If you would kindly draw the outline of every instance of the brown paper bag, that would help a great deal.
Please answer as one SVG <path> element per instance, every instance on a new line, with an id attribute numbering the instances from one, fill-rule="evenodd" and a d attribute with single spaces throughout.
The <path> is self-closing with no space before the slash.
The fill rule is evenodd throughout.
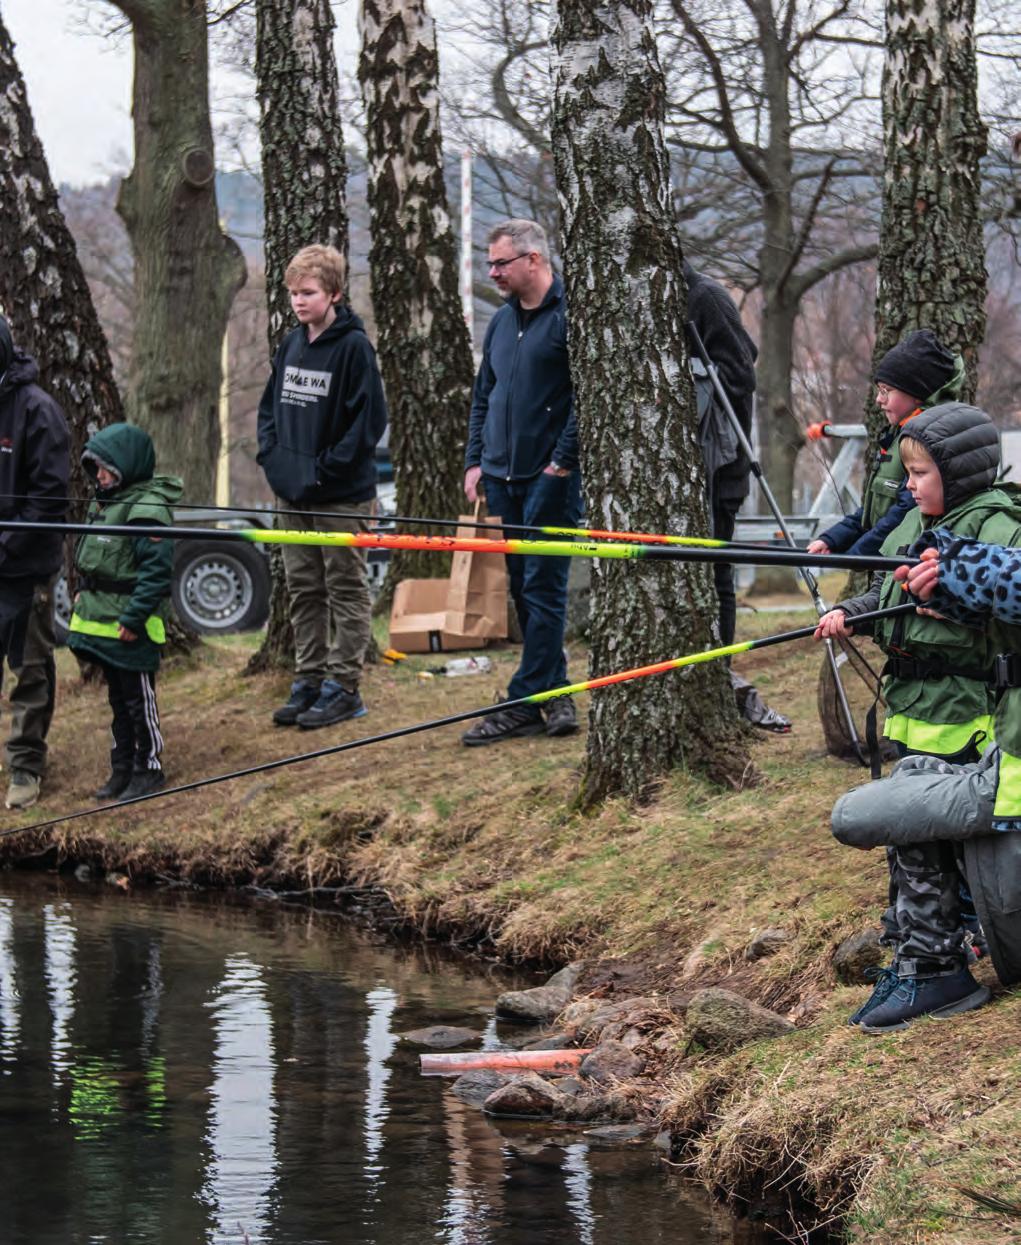
<path id="1" fill-rule="evenodd" d="M 453 554 L 444 628 L 444 637 L 450 637 L 450 647 L 482 647 L 490 641 L 507 638 L 507 574 L 504 554 L 484 554 L 462 551 Z M 479 517 L 480 506 L 478 502 L 472 516 L 459 516 L 458 537 L 502 538 L 500 517 Z"/>

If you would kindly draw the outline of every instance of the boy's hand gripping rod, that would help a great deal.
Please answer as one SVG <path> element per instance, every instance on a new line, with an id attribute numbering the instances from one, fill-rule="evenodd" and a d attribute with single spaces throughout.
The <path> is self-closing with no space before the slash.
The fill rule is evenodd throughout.
<path id="1" fill-rule="evenodd" d="M 739 420 L 719 377 L 718 370 L 709 356 L 698 330 L 690 320 L 687 327 L 693 344 L 707 372 L 719 400 L 729 419 L 742 450 L 748 458 L 752 472 L 787 544 L 793 549 L 797 546 L 748 438 Z M 853 746 L 863 764 L 867 761 L 841 679 L 833 641 L 827 638 L 825 642 L 827 654 L 841 711 Z M 825 614 L 828 608 L 822 598 L 816 579 L 804 563 L 798 566 L 798 570 L 810 594 L 819 617 Z"/>

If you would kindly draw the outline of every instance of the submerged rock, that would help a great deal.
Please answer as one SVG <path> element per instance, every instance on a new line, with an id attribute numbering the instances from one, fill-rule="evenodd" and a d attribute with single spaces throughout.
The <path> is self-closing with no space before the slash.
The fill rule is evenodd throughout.
<path id="1" fill-rule="evenodd" d="M 592 1142 L 603 1145 L 616 1145 L 633 1144 L 648 1139 L 654 1131 L 650 1125 L 640 1124 L 619 1124 L 600 1126 L 585 1130 L 585 1136 Z"/>
<path id="2" fill-rule="evenodd" d="M 884 956 L 884 950 L 879 942 L 880 932 L 872 927 L 858 932 L 843 940 L 834 953 L 832 962 L 835 975 L 843 984 L 852 985 L 862 984 L 867 981 L 866 970 L 880 964 Z"/>
<path id="3" fill-rule="evenodd" d="M 794 937 L 787 929 L 770 927 L 757 932 L 746 947 L 744 953 L 744 958 L 749 961 L 755 961 L 775 954 Z"/>
<path id="4" fill-rule="evenodd" d="M 622 1042 L 612 1040 L 600 1043 L 582 1062 L 580 1072 L 583 1077 L 598 1084 L 608 1084 L 640 1075 L 644 1069 L 645 1061 Z"/>
<path id="5" fill-rule="evenodd" d="M 709 1050 L 718 1051 L 730 1051 L 750 1042 L 782 1036 L 794 1030 L 794 1025 L 781 1015 L 730 991 L 716 986 L 697 991 L 689 1001 L 686 1016 L 689 1037 Z"/>
<path id="6" fill-rule="evenodd" d="M 476 1030 L 460 1027 L 438 1025 L 403 1033 L 399 1036 L 406 1040 L 435 1049 L 447 1049 L 473 1042 L 481 1037 L 481 1033 Z"/>
<path id="7" fill-rule="evenodd" d="M 525 1072 L 516 1075 L 488 1096 L 482 1104 L 485 1112 L 492 1116 L 527 1118 L 549 1118 L 553 1116 L 557 1108 L 569 1100 L 556 1089 L 552 1084 L 533 1072 Z"/>
<path id="8" fill-rule="evenodd" d="M 494 1069 L 478 1069 L 463 1073 L 452 1085 L 451 1092 L 460 1100 L 470 1105 L 481 1107 L 490 1095 L 509 1081 L 510 1077 Z"/>

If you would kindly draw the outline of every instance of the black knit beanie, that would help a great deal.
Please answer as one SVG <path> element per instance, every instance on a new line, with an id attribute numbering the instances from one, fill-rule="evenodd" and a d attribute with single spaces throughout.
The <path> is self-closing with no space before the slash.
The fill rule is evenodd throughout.
<path id="1" fill-rule="evenodd" d="M 930 329 L 921 329 L 908 334 L 883 356 L 876 369 L 875 380 L 897 389 L 923 402 L 943 387 L 955 375 L 956 361 L 954 354 L 942 345 Z"/>
<path id="2" fill-rule="evenodd" d="M 9 325 L 4 317 L 0 315 L 0 378 L 4 375 L 12 362 L 14 352 L 13 341 Z"/>

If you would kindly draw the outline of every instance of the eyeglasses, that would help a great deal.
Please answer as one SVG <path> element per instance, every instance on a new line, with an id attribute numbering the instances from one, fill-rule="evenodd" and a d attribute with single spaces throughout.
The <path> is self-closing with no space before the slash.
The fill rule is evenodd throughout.
<path id="1" fill-rule="evenodd" d="M 892 391 L 891 387 L 885 384 L 880 383 L 876 385 L 877 397 L 886 399 L 885 398 L 889 397 Z"/>
<path id="2" fill-rule="evenodd" d="M 518 259 L 527 256 L 531 252 L 523 252 L 515 255 L 509 258 L 498 260 L 490 260 L 488 265 L 489 271 L 496 270 L 498 273 L 504 271 L 507 267 Z"/>

